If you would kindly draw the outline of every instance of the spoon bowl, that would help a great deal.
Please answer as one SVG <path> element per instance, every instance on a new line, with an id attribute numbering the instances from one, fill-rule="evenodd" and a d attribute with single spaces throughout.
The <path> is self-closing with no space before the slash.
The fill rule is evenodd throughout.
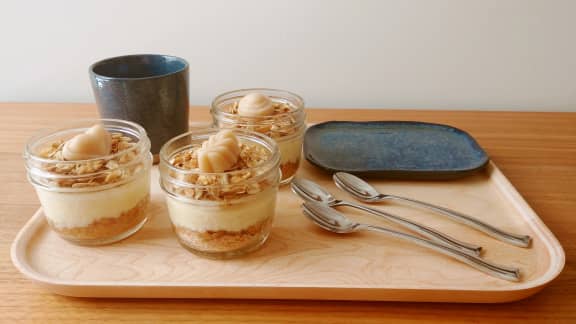
<path id="1" fill-rule="evenodd" d="M 318 225 L 326 230 L 338 233 L 350 233 L 356 230 L 356 224 L 346 217 L 326 205 L 317 203 L 304 203 L 302 206 L 305 215 Z"/>
<path id="2" fill-rule="evenodd" d="M 333 179 L 337 187 L 342 190 L 349 193 L 356 198 L 362 201 L 369 202 L 379 201 L 383 195 L 375 188 L 371 185 L 360 178 L 348 173 L 342 172 L 338 172 L 333 175 Z"/>
<path id="3" fill-rule="evenodd" d="M 291 182 L 291 190 L 296 194 L 305 200 L 310 201 L 314 201 L 323 202 L 330 205 L 337 202 L 336 198 L 329 192 L 319 185 L 309 180 L 301 178 L 294 178 Z"/>

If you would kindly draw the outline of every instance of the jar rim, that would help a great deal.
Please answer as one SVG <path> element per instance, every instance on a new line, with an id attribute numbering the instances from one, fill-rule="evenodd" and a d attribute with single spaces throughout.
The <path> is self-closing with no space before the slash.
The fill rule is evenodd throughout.
<path id="1" fill-rule="evenodd" d="M 286 90 L 270 88 L 244 88 L 228 91 L 223 93 L 214 98 L 211 103 L 211 112 L 222 115 L 228 118 L 233 117 L 240 117 L 250 121 L 256 121 L 267 122 L 268 120 L 273 121 L 271 117 L 275 118 L 291 116 L 297 113 L 303 113 L 304 107 L 305 105 L 304 100 L 300 95 Z M 265 92 L 277 94 L 277 96 L 285 99 L 288 97 L 292 97 L 297 102 L 289 101 L 295 105 L 296 110 L 271 116 L 256 116 L 258 117 L 244 116 L 227 112 L 220 109 L 219 104 L 225 100 L 233 98 L 235 94 L 238 94 L 239 98 L 241 93 L 250 93 L 253 92 Z"/>
<path id="2" fill-rule="evenodd" d="M 265 168 L 266 172 L 271 169 L 280 162 L 280 154 L 278 146 L 276 142 L 270 138 L 262 134 L 256 132 L 239 129 L 229 129 L 234 132 L 234 133 L 244 135 L 244 137 L 251 137 L 257 139 L 265 144 L 272 154 L 268 160 L 263 163 L 253 167 L 230 171 L 220 172 L 206 172 L 181 168 L 175 166 L 170 163 L 168 159 L 175 153 L 182 150 L 176 150 L 168 155 L 167 153 L 168 147 L 177 141 L 189 136 L 204 137 L 208 139 L 209 136 L 217 133 L 222 129 L 214 128 L 205 128 L 203 129 L 196 129 L 177 136 L 171 139 L 163 145 L 159 153 L 161 166 L 165 166 L 171 170 L 181 174 L 192 175 L 203 175 L 214 176 L 233 175 L 250 170 Z M 184 186 L 201 187 L 221 186 L 219 185 L 200 185 L 188 183 L 179 183 L 177 184 Z M 256 178 L 250 178 L 251 180 Z"/>
<path id="3" fill-rule="evenodd" d="M 76 119 L 66 123 L 59 124 L 57 128 L 46 128 L 38 131 L 26 142 L 25 149 L 24 158 L 43 163 L 60 163 L 65 164 L 69 163 L 90 162 L 105 159 L 112 159 L 126 153 L 126 150 L 120 151 L 115 153 L 88 159 L 66 161 L 68 160 L 57 160 L 41 157 L 33 153 L 32 146 L 44 137 L 53 135 L 61 132 L 70 131 L 75 129 L 90 128 L 84 125 L 84 123 L 102 123 L 106 129 L 106 122 L 119 124 L 119 126 L 128 126 L 133 128 L 138 135 L 138 145 L 150 146 L 150 142 L 147 136 L 145 129 L 137 123 L 125 120 L 117 119 Z"/>
<path id="4" fill-rule="evenodd" d="M 28 169 L 27 176 L 28 180 L 33 186 L 42 188 L 44 190 L 62 192 L 69 192 L 78 193 L 102 191 L 112 188 L 118 187 L 132 181 L 143 173 L 148 171 L 152 165 L 153 158 L 152 153 L 148 152 L 143 158 L 145 160 L 137 160 L 121 165 L 123 169 L 132 167 L 139 163 L 144 163 L 144 168 L 135 173 L 131 176 L 121 181 L 94 186 L 82 187 L 77 188 L 73 187 L 59 187 L 57 186 L 53 187 L 44 185 L 37 181 L 35 176 L 39 176 L 45 179 L 49 179 L 53 173 L 46 174 L 46 172 L 38 172 L 38 169 L 32 170 Z M 103 172 L 97 172 L 95 173 L 76 175 L 60 175 L 53 177 L 55 179 L 63 180 L 87 177 L 93 177 Z"/>

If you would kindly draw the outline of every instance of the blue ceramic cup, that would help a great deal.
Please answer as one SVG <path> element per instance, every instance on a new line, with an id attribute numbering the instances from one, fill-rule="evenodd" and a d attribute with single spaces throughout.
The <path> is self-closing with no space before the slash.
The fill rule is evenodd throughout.
<path id="1" fill-rule="evenodd" d="M 137 123 L 144 127 L 151 141 L 151 151 L 156 158 L 162 145 L 170 139 L 188 131 L 189 105 L 188 83 L 189 67 L 187 62 L 181 58 L 166 55 L 144 54 L 142 55 L 130 55 L 110 58 L 97 62 L 90 66 L 89 70 L 93 91 L 101 118 L 123 119 Z"/>

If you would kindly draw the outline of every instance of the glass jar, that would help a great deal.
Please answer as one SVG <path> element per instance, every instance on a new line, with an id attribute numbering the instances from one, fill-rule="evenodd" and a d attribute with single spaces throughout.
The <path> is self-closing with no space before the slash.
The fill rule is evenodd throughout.
<path id="1" fill-rule="evenodd" d="M 211 112 L 215 126 L 219 128 L 235 128 L 258 132 L 273 138 L 279 146 L 281 159 L 280 166 L 282 173 L 281 184 L 289 183 L 296 173 L 300 164 L 303 136 L 306 129 L 306 118 L 303 99 L 299 96 L 288 91 L 262 88 L 254 88 L 250 89 L 242 89 L 224 93 L 215 98 L 211 105 Z M 248 117 L 239 115 L 236 108 L 240 99 L 251 93 L 263 94 L 269 97 L 276 107 L 274 115 L 254 117 Z"/>
<path id="2" fill-rule="evenodd" d="M 255 165 L 229 171 L 208 173 L 200 170 L 195 163 L 195 151 L 211 136 L 219 131 L 213 128 L 192 131 L 174 138 L 165 144 L 160 151 L 160 178 L 161 187 L 166 194 L 166 201 L 172 225 L 180 243 L 191 252 L 204 257 L 220 259 L 236 257 L 252 251 L 261 246 L 268 238 L 275 212 L 276 199 L 280 176 L 278 168 L 280 159 L 278 148 L 273 140 L 258 133 L 239 130 L 232 131 L 241 145 L 240 159 L 251 159 L 257 155 L 261 157 Z"/>
<path id="3" fill-rule="evenodd" d="M 24 156 L 28 179 L 34 187 L 50 227 L 63 238 L 71 242 L 82 245 L 100 245 L 112 243 L 128 237 L 139 230 L 147 220 L 146 210 L 150 200 L 150 175 L 152 159 L 150 152 L 150 142 L 143 127 L 131 122 L 111 119 L 75 121 L 60 128 L 42 132 L 30 139 L 26 145 Z M 99 123 L 111 134 L 111 154 L 91 159 L 67 161 L 62 158 L 62 150 L 66 141 Z"/>

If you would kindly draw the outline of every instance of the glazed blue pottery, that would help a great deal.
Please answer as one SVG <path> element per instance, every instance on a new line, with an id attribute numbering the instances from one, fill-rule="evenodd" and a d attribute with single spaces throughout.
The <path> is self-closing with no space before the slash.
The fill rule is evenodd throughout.
<path id="1" fill-rule="evenodd" d="M 189 69 L 188 64 L 184 59 L 166 55 L 145 54 L 141 55 L 131 55 L 109 58 L 93 64 L 89 69 L 92 86 L 99 112 L 101 117 L 127 120 L 138 123 L 145 128 L 151 141 L 151 152 L 157 156 L 162 145 L 173 137 L 186 132 L 188 128 L 189 109 L 188 78 Z"/>
<path id="2" fill-rule="evenodd" d="M 362 122 L 332 121 L 311 126 L 307 131 L 304 138 L 304 155 L 309 162 L 329 172 L 342 171 L 364 176 L 374 176 L 401 179 L 450 179 L 462 177 L 482 170 L 487 164 L 490 158 L 469 133 L 447 125 L 408 121 L 384 121 Z"/>

